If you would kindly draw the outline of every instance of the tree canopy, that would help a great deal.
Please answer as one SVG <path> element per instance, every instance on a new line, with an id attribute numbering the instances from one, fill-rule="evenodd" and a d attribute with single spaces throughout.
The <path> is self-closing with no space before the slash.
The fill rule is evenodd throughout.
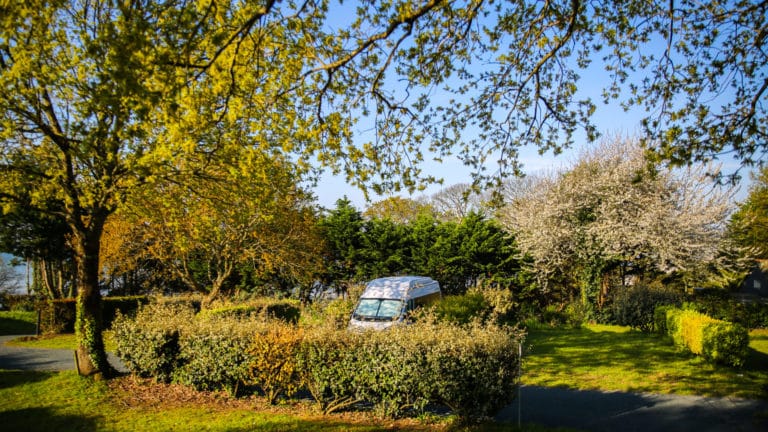
<path id="1" fill-rule="evenodd" d="M 438 0 L 367 1 L 356 6 L 330 0 L 284 1 L 154 0 L 120 1 L 53 0 L 2 3 L 0 12 L 0 198 L 4 214 L 21 206 L 62 219 L 69 229 L 78 286 L 78 361 L 82 373 L 99 373 L 105 366 L 99 315 L 99 243 L 108 217 L 124 205 L 135 190 L 163 181 L 178 182 L 206 174 L 210 161 L 243 145 L 284 154 L 300 177 L 313 173 L 316 164 L 345 175 L 349 183 L 378 191 L 412 190 L 437 179 L 422 170 L 423 160 L 456 154 L 474 168 L 478 184 L 495 178 L 485 170 L 491 156 L 501 172 L 519 172 L 518 149 L 525 144 L 557 152 L 571 144 L 579 128 L 592 140 L 598 135 L 591 119 L 596 102 L 578 96 L 579 75 L 598 57 L 607 70 L 605 97 L 648 109 L 645 143 L 658 159 L 675 163 L 708 160 L 730 152 L 744 165 L 761 162 L 766 151 L 766 2 L 737 1 L 675 2 L 554 0 L 550 1 Z M 357 137 L 353 125 L 366 123 L 373 132 L 370 139 Z"/>
<path id="2" fill-rule="evenodd" d="M 744 202 L 740 204 L 738 209 L 732 216 L 729 227 L 730 234 L 739 245 L 747 249 L 747 255 L 753 258 L 764 260 L 768 259 L 768 168 L 764 168 L 754 176 L 754 181 Z"/>
<path id="3" fill-rule="evenodd" d="M 621 269 L 623 274 L 659 273 L 663 274 L 690 270 L 693 265 L 715 262 L 719 255 L 732 196 L 732 189 L 716 187 L 706 175 L 706 166 L 677 172 L 670 170 L 649 170 L 645 156 L 637 140 L 616 139 L 605 142 L 583 155 L 573 167 L 568 170 L 540 180 L 536 186 L 501 210 L 501 217 L 508 229 L 515 233 L 520 249 L 530 257 L 535 272 L 545 288 L 559 282 L 579 293 L 586 304 L 595 304 L 606 293 L 600 291 L 604 276 L 614 269 Z"/>

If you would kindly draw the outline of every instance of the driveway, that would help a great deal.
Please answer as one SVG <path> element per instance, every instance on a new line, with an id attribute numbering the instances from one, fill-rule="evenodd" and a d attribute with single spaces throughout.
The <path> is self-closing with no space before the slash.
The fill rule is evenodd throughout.
<path id="1" fill-rule="evenodd" d="M 652 432 L 683 431 L 706 432 L 768 432 L 768 401 L 731 398 L 712 398 L 708 397 L 569 390 L 565 389 L 522 386 L 519 399 L 496 415 L 497 420 L 517 424 L 520 418 L 523 424 L 530 423 L 546 426 L 598 432 Z"/>
<path id="2" fill-rule="evenodd" d="M 74 370 L 75 366 L 74 351 L 65 349 L 48 349 L 30 348 L 7 346 L 6 342 L 22 336 L 0 336 L 0 369 L 21 370 L 55 371 Z M 108 353 L 108 360 L 113 367 L 122 372 L 127 372 L 127 370 L 119 359 L 113 353 Z"/>
<path id="3" fill-rule="evenodd" d="M 529 424 L 596 432 L 656 432 L 679 431 L 710 432 L 768 432 L 768 401 L 731 398 L 711 398 L 705 397 L 569 390 L 565 389 L 523 386 L 519 398 L 498 413 L 495 419 L 501 422 Z M 5 346 L 5 342 L 20 336 L 0 336 L 0 369 L 16 369 L 50 371 L 71 370 L 75 368 L 73 351 L 68 350 L 25 348 Z M 109 362 L 119 370 L 126 371 L 119 359 L 110 353 Z"/>

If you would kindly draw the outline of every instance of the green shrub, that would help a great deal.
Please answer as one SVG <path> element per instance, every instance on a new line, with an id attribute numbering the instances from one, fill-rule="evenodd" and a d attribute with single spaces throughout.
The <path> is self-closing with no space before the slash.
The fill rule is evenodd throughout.
<path id="1" fill-rule="evenodd" d="M 6 310 L 28 312 L 36 311 L 36 301 L 34 296 L 23 294 L 16 294 L 0 293 L 0 302 L 2 303 L 2 307 Z"/>
<path id="2" fill-rule="evenodd" d="M 448 322 L 464 324 L 468 323 L 476 318 L 484 319 L 490 308 L 490 304 L 486 300 L 481 292 L 468 292 L 467 294 L 447 296 L 437 303 L 435 311 L 437 315 L 440 319 Z"/>
<path id="3" fill-rule="evenodd" d="M 39 332 L 42 334 L 51 334 L 74 333 L 74 329 L 76 306 L 76 300 L 72 298 L 65 299 L 45 300 L 37 303 L 37 309 L 40 314 L 40 325 Z"/>
<path id="4" fill-rule="evenodd" d="M 513 399 L 517 387 L 518 347 L 520 336 L 515 332 L 495 326 L 474 324 L 467 326 L 427 320 L 408 326 L 396 326 L 384 332 L 351 333 L 334 330 L 317 330 L 307 338 L 302 346 L 299 363 L 304 383 L 326 413 L 362 401 L 371 403 L 378 414 L 388 417 L 401 415 L 406 409 L 421 409 L 429 403 L 443 403 L 461 417 L 481 417 L 490 415 Z"/>
<path id="5" fill-rule="evenodd" d="M 515 300 L 515 296 L 512 290 L 492 287 L 477 287 L 469 290 L 468 293 L 479 293 L 484 298 L 484 302 L 487 307 L 481 314 L 494 323 L 501 325 L 514 323 L 521 317 L 519 304 Z"/>
<path id="6" fill-rule="evenodd" d="M 140 308 L 133 320 L 120 315 L 114 324 L 119 354 L 133 373 L 166 381 L 172 376 L 175 381 L 201 389 L 226 389 L 236 395 L 241 384 L 253 386 L 274 403 L 281 395 L 289 397 L 300 388 L 308 389 L 324 412 L 329 412 L 361 402 L 368 404 L 382 417 L 397 417 L 409 410 L 420 410 L 430 403 L 442 403 L 462 417 L 489 416 L 513 399 L 518 383 L 518 344 L 522 336 L 514 330 L 476 321 L 462 325 L 438 321 L 429 315 L 413 325 L 394 327 L 382 332 L 353 332 L 340 330 L 333 325 L 298 327 L 278 320 L 264 321 L 253 318 L 195 315 L 191 309 L 178 306 L 149 305 Z"/>
<path id="7" fill-rule="evenodd" d="M 259 387 L 264 393 L 270 403 L 274 404 L 280 395 L 284 395 L 289 397 L 296 393 L 300 385 L 300 381 L 297 363 L 297 354 L 303 341 L 304 333 L 303 329 L 280 322 L 273 322 L 264 331 L 254 332 L 251 336 L 250 346 L 248 350 L 247 383 Z"/>
<path id="8" fill-rule="evenodd" d="M 36 306 L 40 314 L 40 334 L 52 334 L 73 333 L 76 313 L 76 298 L 60 299 L 39 301 Z M 104 328 L 110 328 L 119 310 L 124 315 L 132 314 L 142 304 L 148 304 L 149 298 L 145 296 L 127 296 L 125 297 L 106 297 L 102 299 L 102 318 Z"/>
<path id="9" fill-rule="evenodd" d="M 768 328 L 768 303 L 754 302 L 741 302 L 733 298 L 728 291 L 717 289 L 708 289 L 695 292 L 691 299 L 692 301 L 691 306 L 698 311 L 720 320 L 732 322 L 740 324 L 749 329 L 764 328 Z"/>
<path id="10" fill-rule="evenodd" d="M 149 296 L 122 296 L 120 297 L 104 297 L 102 303 L 104 328 L 110 328 L 114 320 L 118 314 L 118 312 L 124 315 L 132 315 L 141 306 L 149 303 Z"/>
<path id="11" fill-rule="evenodd" d="M 654 313 L 657 307 L 667 305 L 679 305 L 682 300 L 682 293 L 670 288 L 667 288 L 660 284 L 638 284 L 633 286 L 620 288 L 616 290 L 608 307 L 610 319 L 610 323 L 634 328 L 646 332 L 653 332 L 656 321 Z"/>
<path id="12" fill-rule="evenodd" d="M 657 306 L 654 310 L 653 331 L 660 334 L 668 334 L 667 323 L 667 317 L 668 311 L 676 307 L 669 305 L 663 305 L 661 306 Z"/>
<path id="13" fill-rule="evenodd" d="M 253 300 L 240 304 L 233 304 L 225 303 L 200 311 L 200 315 L 205 318 L 210 317 L 233 317 L 237 318 L 260 317 L 263 319 L 272 318 L 279 319 L 291 323 L 297 323 L 301 313 L 299 301 L 293 300 L 279 300 L 263 298 L 261 299 Z"/>
<path id="14" fill-rule="evenodd" d="M 705 329 L 702 344 L 702 353 L 704 357 L 714 362 L 728 364 L 735 366 L 743 366 L 749 351 L 749 335 L 747 330 L 739 324 L 718 321 L 709 323 Z"/>
<path id="15" fill-rule="evenodd" d="M 150 304 L 139 308 L 134 316 L 130 317 L 119 313 L 113 324 L 113 328 L 116 345 L 116 353 L 131 372 L 141 377 L 151 377 L 161 382 L 170 382 L 173 375 L 178 365 L 180 352 L 179 339 L 182 329 L 190 324 L 194 318 L 194 310 L 187 305 L 177 304 Z"/>
<path id="16" fill-rule="evenodd" d="M 199 390 L 225 390 L 232 394 L 236 394 L 240 385 L 247 379 L 251 360 L 248 352 L 253 338 L 257 334 L 266 331 L 268 324 L 260 320 L 244 320 L 227 316 L 221 317 L 199 318 L 183 328 L 179 335 L 178 341 L 179 351 L 176 368 L 172 375 L 175 382 L 191 386 Z"/>
<path id="17" fill-rule="evenodd" d="M 673 308 L 669 308 L 664 311 L 666 315 L 666 324 L 667 334 L 671 336 L 674 344 L 696 355 L 700 355 L 713 362 L 728 364 L 734 366 L 742 366 L 748 354 L 749 339 L 747 329 L 740 325 L 717 320 L 693 310 L 685 310 Z"/>
<path id="18" fill-rule="evenodd" d="M 355 391 L 356 372 L 360 365 L 357 354 L 357 347 L 362 343 L 360 339 L 366 336 L 361 333 L 348 332 L 332 325 L 312 328 L 305 336 L 297 354 L 297 367 L 301 383 L 311 394 L 323 413 L 330 413 L 351 406 L 361 400 Z"/>

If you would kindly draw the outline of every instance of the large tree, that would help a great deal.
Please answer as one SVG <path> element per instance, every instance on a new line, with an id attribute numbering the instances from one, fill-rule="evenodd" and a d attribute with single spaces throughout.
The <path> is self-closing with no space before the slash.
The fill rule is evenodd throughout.
<path id="1" fill-rule="evenodd" d="M 566 284 L 566 289 L 579 293 L 585 305 L 600 303 L 606 293 L 605 276 L 613 269 L 666 273 L 690 270 L 702 263 L 712 263 L 718 258 L 732 195 L 731 188 L 716 187 L 706 176 L 707 170 L 700 167 L 679 172 L 665 169 L 651 170 L 642 149 L 635 140 L 615 138 L 584 153 L 573 167 L 566 171 L 541 178 L 528 194 L 519 196 L 501 211 L 501 217 L 508 229 L 515 233 L 520 249 L 531 258 L 531 262 L 544 287 L 555 282 Z"/>
<path id="2" fill-rule="evenodd" d="M 122 1 L 54 0 L 3 3 L 0 12 L 0 160 L 3 204 L 26 201 L 42 212 L 53 212 L 45 202 L 63 202 L 57 211 L 70 227 L 78 279 L 78 361 L 81 373 L 97 373 L 106 367 L 99 316 L 98 263 L 100 241 L 105 221 L 136 188 L 156 178 L 203 174 L 206 164 L 185 164 L 188 156 L 202 162 L 229 144 L 256 141 L 254 145 L 292 153 L 299 168 L 317 161 L 337 172 L 344 171 L 351 183 L 380 190 L 414 189 L 433 178 L 419 164 L 428 155 L 439 159 L 455 152 L 478 171 L 478 182 L 489 178 L 482 169 L 491 154 L 506 173 L 518 171 L 517 148 L 529 144 L 556 151 L 569 144 L 580 126 L 591 139 L 597 134 L 589 120 L 595 103 L 577 96 L 579 72 L 600 56 L 608 71 L 606 99 L 617 97 L 626 83 L 626 102 L 649 108 L 648 143 L 661 158 L 675 162 L 709 159 L 729 150 L 746 165 L 760 160 L 766 149 L 766 2 L 654 2 L 636 1 L 586 2 L 574 0 L 496 2 L 492 0 L 369 1 L 357 8 L 327 0 L 285 1 L 152 0 Z M 374 139 L 354 141 L 351 125 L 362 118 L 373 123 Z"/>
<path id="3" fill-rule="evenodd" d="M 99 278 L 100 242 L 107 219 L 139 189 L 166 182 L 184 183 L 191 178 L 204 177 L 211 161 L 246 142 L 255 148 L 289 150 L 294 146 L 322 143 L 334 148 L 340 121 L 329 115 L 319 119 L 308 105 L 310 86 L 298 86 L 306 69 L 299 59 L 314 58 L 305 51 L 318 44 L 320 22 L 314 12 L 300 17 L 286 9 L 280 13 L 273 11 L 273 4 L 172 1 L 102 2 L 60 0 L 51 2 L 4 2 L 0 16 L 0 134 L 1 190 L 4 212 L 22 206 L 63 219 L 68 227 L 75 263 L 78 288 L 76 330 L 78 340 L 77 361 L 80 374 L 88 375 L 109 371 L 103 347 Z M 296 159 L 299 176 L 305 170 Z"/>
<path id="4" fill-rule="evenodd" d="M 316 223 L 313 210 L 309 205 L 311 196 L 298 187 L 300 181 L 291 170 L 291 166 L 276 155 L 265 155 L 244 146 L 228 163 L 215 170 L 209 167 L 206 178 L 195 177 L 181 184 L 165 182 L 136 195 L 127 206 L 136 227 L 137 240 L 146 247 L 139 256 L 161 263 L 171 277 L 182 281 L 190 291 L 206 294 L 205 305 L 217 298 L 238 270 L 249 266 L 251 275 L 280 274 L 280 277 L 308 286 L 319 270 L 322 243 L 315 229 Z"/>

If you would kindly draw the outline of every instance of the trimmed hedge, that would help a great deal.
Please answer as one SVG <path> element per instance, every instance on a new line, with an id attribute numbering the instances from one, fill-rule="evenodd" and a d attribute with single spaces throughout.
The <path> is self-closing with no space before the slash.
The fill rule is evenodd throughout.
<path id="1" fill-rule="evenodd" d="M 608 314 L 608 323 L 631 327 L 646 332 L 653 332 L 655 325 L 655 308 L 668 305 L 673 306 L 679 306 L 683 299 L 682 293 L 674 289 L 657 284 L 642 284 L 616 289 L 607 308 Z"/>
<path id="2" fill-rule="evenodd" d="M 36 307 L 40 315 L 40 328 L 39 330 L 41 334 L 52 334 L 73 333 L 75 320 L 76 308 L 76 298 L 46 300 L 37 302 Z M 149 298 L 146 296 L 127 296 L 125 297 L 106 297 L 102 299 L 102 316 L 104 328 L 110 328 L 118 312 L 125 314 L 133 313 L 140 305 L 149 303 Z"/>
<path id="3" fill-rule="evenodd" d="M 225 304 L 200 311 L 200 315 L 204 317 L 223 317 L 246 318 L 251 317 L 274 318 L 291 323 L 297 323 L 301 313 L 299 301 L 293 300 L 259 299 L 243 304 Z"/>
<path id="4" fill-rule="evenodd" d="M 713 362 L 728 364 L 734 366 L 743 366 L 748 354 L 749 336 L 746 328 L 738 324 L 718 320 L 693 310 L 687 310 L 666 307 L 658 309 L 655 315 L 657 329 L 665 331 L 677 346 L 687 350 L 696 355 L 700 355 Z M 660 322 L 663 315 L 664 323 Z"/>
<path id="5" fill-rule="evenodd" d="M 518 344 L 522 338 L 522 334 L 498 326 L 477 324 L 464 326 L 427 320 L 408 326 L 397 326 L 383 332 L 350 332 L 327 326 L 303 327 L 277 320 L 260 320 L 254 317 L 209 316 L 184 313 L 156 306 L 142 308 L 135 319 L 120 318 L 115 324 L 117 353 L 133 373 L 163 381 L 173 380 L 200 389 L 216 390 L 223 389 L 235 394 L 246 389 L 264 394 L 273 404 L 282 397 L 290 397 L 303 388 L 311 393 L 322 411 L 330 412 L 364 402 L 383 417 L 397 417 L 412 409 L 420 412 L 429 403 L 445 404 L 461 417 L 488 417 L 513 400 L 518 384 Z"/>

